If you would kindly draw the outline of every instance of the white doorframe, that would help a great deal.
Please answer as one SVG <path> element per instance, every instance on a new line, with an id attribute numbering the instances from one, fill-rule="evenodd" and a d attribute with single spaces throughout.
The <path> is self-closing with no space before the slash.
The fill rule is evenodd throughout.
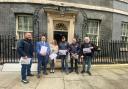
<path id="1" fill-rule="evenodd" d="M 47 13 L 48 19 L 48 26 L 47 24 L 48 28 L 47 26 L 48 30 L 47 29 L 48 33 L 47 31 L 48 35 L 48 41 L 51 42 L 52 41 L 54 36 L 53 37 L 54 33 L 53 35 L 54 30 L 53 21 L 55 20 L 68 21 L 69 21 L 68 34 L 68 41 L 69 43 L 73 41 L 72 40 L 74 36 L 74 28 L 75 24 L 74 26 L 75 22 L 75 15 L 67 15 L 63 17 L 62 17 L 58 14 Z"/>

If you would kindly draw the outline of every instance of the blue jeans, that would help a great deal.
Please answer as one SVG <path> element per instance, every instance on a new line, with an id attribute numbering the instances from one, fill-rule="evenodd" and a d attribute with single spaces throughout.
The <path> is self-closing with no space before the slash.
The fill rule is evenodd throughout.
<path id="1" fill-rule="evenodd" d="M 31 74 L 31 70 L 32 60 L 31 58 L 30 64 L 24 64 L 20 65 L 23 66 L 21 68 L 21 72 L 22 80 L 26 80 L 27 75 Z"/>
<path id="2" fill-rule="evenodd" d="M 21 70 L 21 74 L 22 80 L 26 80 L 27 73 L 27 69 L 28 65 L 26 64 L 22 64 Z"/>
<path id="3" fill-rule="evenodd" d="M 31 69 L 32 63 L 32 59 L 31 59 L 30 63 L 27 67 L 27 75 L 31 74 Z"/>
<path id="4" fill-rule="evenodd" d="M 85 65 L 87 65 L 87 71 L 90 71 L 91 66 L 92 56 L 85 56 L 83 60 L 83 71 L 85 71 Z"/>
<path id="5" fill-rule="evenodd" d="M 62 55 L 60 56 L 61 60 L 61 63 L 62 71 L 64 71 L 68 72 L 68 64 L 67 55 L 65 56 L 66 55 Z"/>
<path id="6" fill-rule="evenodd" d="M 43 64 L 43 72 L 46 73 L 48 61 L 48 55 L 44 56 L 38 56 L 38 66 L 37 71 L 38 69 L 38 74 L 42 73 L 41 72 L 41 67 Z"/>

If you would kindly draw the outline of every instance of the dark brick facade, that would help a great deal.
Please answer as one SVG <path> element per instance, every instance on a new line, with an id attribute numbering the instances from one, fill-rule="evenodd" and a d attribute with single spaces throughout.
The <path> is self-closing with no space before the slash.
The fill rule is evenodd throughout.
<path id="1" fill-rule="evenodd" d="M 33 14 L 36 9 L 36 8 L 40 8 L 45 5 L 38 4 L 34 4 L 16 3 L 0 3 L 0 34 L 5 34 L 9 32 L 13 32 L 15 35 L 16 29 L 16 15 L 19 14 L 29 14 L 33 15 Z M 95 19 L 100 20 L 100 27 L 99 36 L 101 40 L 110 40 L 114 39 L 118 40 L 121 38 L 116 39 L 116 35 L 117 36 L 115 32 L 118 32 L 119 30 L 118 36 L 120 32 L 120 30 L 119 25 L 117 29 L 115 23 L 119 23 L 114 21 L 120 21 L 119 24 L 121 21 L 121 19 L 119 19 L 121 16 L 113 13 L 101 11 L 91 10 L 86 10 L 85 8 L 85 11 L 87 15 L 88 19 Z M 64 0 L 65 1 L 77 3 L 80 3 L 85 4 L 83 3 L 90 5 L 102 6 L 112 8 L 113 6 L 113 0 Z M 40 33 L 42 32 L 47 33 L 47 14 L 44 12 L 40 12 L 39 15 L 39 29 Z M 83 17 L 79 10 L 80 9 L 74 8 L 75 11 L 76 9 L 79 13 L 77 14 L 75 26 L 75 33 L 80 36 L 81 36 L 81 24 L 83 20 Z M 128 16 L 124 16 L 127 18 L 128 18 Z M 36 30 L 35 28 L 35 32 L 37 32 Z M 127 21 L 128 23 L 128 20 L 124 20 Z M 63 0 L 59 0 L 62 1 L 64 1 Z M 118 16 L 118 20 L 117 18 Z M 116 31 L 115 29 L 116 27 Z"/>

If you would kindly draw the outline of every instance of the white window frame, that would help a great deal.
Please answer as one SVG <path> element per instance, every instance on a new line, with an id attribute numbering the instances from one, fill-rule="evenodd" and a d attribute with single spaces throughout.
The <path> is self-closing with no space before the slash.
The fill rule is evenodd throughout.
<path id="1" fill-rule="evenodd" d="M 124 42 L 128 42 L 128 26 L 128 22 L 122 22 L 121 25 L 121 40 L 124 41 L 122 38 L 122 37 L 126 37 L 127 39 L 127 41 Z M 124 26 L 125 24 L 126 26 L 127 27 Z M 124 34 L 123 35 L 123 33 L 124 33 Z"/>
<path id="2" fill-rule="evenodd" d="M 97 34 L 91 33 L 90 34 L 89 24 L 88 26 L 88 30 L 87 35 L 90 36 L 97 36 L 96 40 L 97 39 L 96 41 L 98 46 L 99 37 L 100 25 L 100 20 L 92 19 L 87 20 L 89 21 L 93 21 L 98 22 L 97 32 L 98 30 Z"/>
<path id="3" fill-rule="evenodd" d="M 18 25 L 19 21 L 18 23 L 18 17 L 21 16 L 33 16 L 31 15 L 21 14 L 23 15 L 16 15 L 16 38 L 19 39 L 20 39 L 19 36 L 18 32 L 25 32 L 23 33 L 27 32 L 31 32 L 32 33 L 34 31 L 19 31 L 18 29 Z M 33 22 L 32 21 L 32 23 L 33 23 Z M 24 39 L 24 36 L 23 37 Z"/>

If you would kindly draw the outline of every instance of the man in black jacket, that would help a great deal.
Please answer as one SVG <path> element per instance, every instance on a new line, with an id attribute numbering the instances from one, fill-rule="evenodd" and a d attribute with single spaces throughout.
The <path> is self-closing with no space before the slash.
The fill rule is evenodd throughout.
<path id="1" fill-rule="evenodd" d="M 80 46 L 76 40 L 76 38 L 73 38 L 73 42 L 71 43 L 69 47 L 69 51 L 71 56 L 70 55 L 71 59 L 70 61 L 71 65 L 71 68 L 70 73 L 73 72 L 74 69 L 73 66 L 75 60 L 75 71 L 78 75 L 79 71 L 78 73 L 78 61 L 79 57 L 78 59 L 80 51 Z"/>
<path id="2" fill-rule="evenodd" d="M 25 59 L 30 58 L 31 58 L 30 64 L 22 64 L 21 72 L 22 80 L 23 83 L 28 83 L 29 82 L 26 77 L 27 76 L 33 76 L 33 74 L 31 74 L 31 69 L 33 54 L 33 50 L 34 52 L 32 41 L 32 34 L 27 32 L 26 34 L 25 32 L 25 38 L 20 40 L 17 45 L 17 50 L 20 57 L 21 59 L 21 57 Z"/>
<path id="3" fill-rule="evenodd" d="M 84 40 L 84 42 L 81 46 L 81 51 L 83 59 L 83 70 L 80 72 L 83 73 L 85 72 L 85 67 L 87 63 L 87 68 L 86 72 L 90 75 L 91 75 L 90 69 L 91 67 L 91 63 L 94 53 L 95 49 L 96 49 L 94 45 L 94 43 L 93 45 L 90 41 L 90 38 L 89 37 L 85 37 Z"/>

